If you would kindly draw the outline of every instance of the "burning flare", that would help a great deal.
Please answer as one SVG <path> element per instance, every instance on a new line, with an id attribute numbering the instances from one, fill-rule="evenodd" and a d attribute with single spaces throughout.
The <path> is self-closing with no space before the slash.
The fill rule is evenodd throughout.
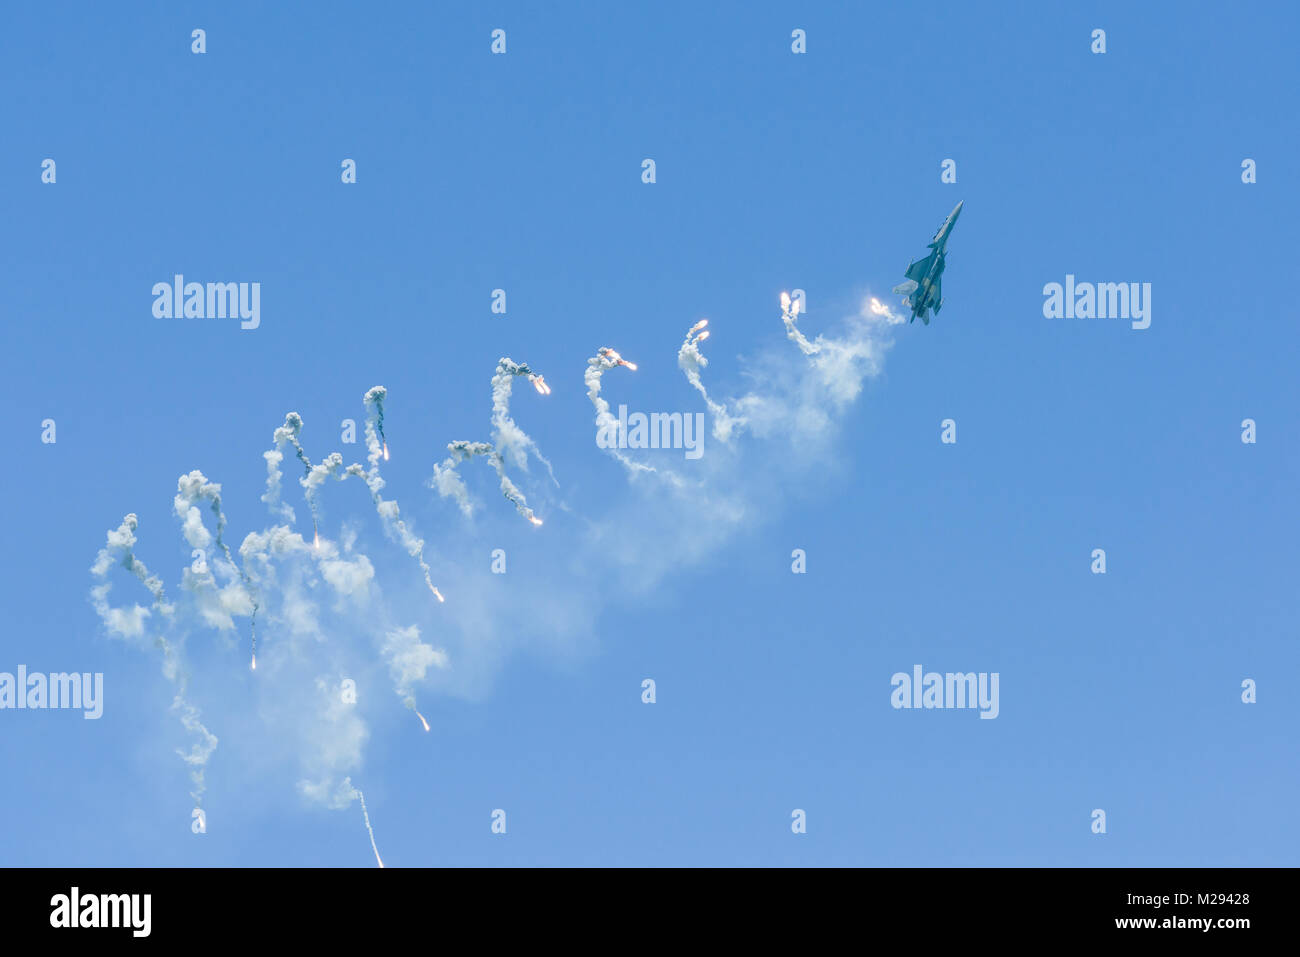
<path id="1" fill-rule="evenodd" d="M 416 713 L 422 724 L 425 732 L 430 732 L 430 727 L 427 721 L 423 715 L 417 710 Z"/>
<path id="2" fill-rule="evenodd" d="M 782 314 L 782 319 L 787 331 L 787 337 L 806 355 L 810 356 L 822 351 L 822 341 L 820 336 L 816 342 L 810 342 L 797 327 L 797 319 L 800 312 L 800 301 L 792 300 L 788 293 L 782 291 L 780 299 Z"/>
<path id="3" fill-rule="evenodd" d="M 637 365 L 622 358 L 620 354 L 614 349 L 605 347 L 599 350 L 599 355 L 604 357 L 610 361 L 614 366 L 623 366 L 633 371 L 637 371 Z"/>

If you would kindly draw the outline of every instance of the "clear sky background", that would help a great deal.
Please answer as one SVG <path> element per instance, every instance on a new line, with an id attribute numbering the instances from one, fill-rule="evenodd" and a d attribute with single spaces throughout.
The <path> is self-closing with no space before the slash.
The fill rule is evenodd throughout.
<path id="1" fill-rule="evenodd" d="M 374 866 L 357 805 L 334 811 L 300 797 L 304 752 L 323 733 L 294 697 L 318 674 L 354 676 L 368 738 L 354 767 L 387 865 L 1294 865 L 1300 862 L 1296 614 L 1296 242 L 1295 6 L 1287 4 L 939 4 L 467 4 L 58 3 L 11 7 L 0 30 L 4 418 L 8 436 L 1 670 L 104 672 L 106 713 L 0 711 L 0 864 Z M 190 696 L 220 743 L 207 768 L 208 834 L 192 835 L 183 734 L 157 656 L 107 636 L 88 599 L 94 555 L 128 511 L 140 515 L 138 552 L 176 597 L 189 553 L 170 508 L 177 476 L 194 468 L 223 485 L 231 543 L 273 524 L 260 499 L 272 430 L 297 409 L 313 459 L 338 448 L 341 419 L 362 420 L 365 389 L 388 386 L 386 487 L 427 547 L 446 605 L 436 605 L 354 481 L 325 489 L 321 533 L 340 541 L 350 528 L 376 568 L 377 592 L 364 610 L 321 604 L 318 650 L 293 658 L 284 628 L 265 622 L 266 673 L 248 674 L 248 620 L 227 634 L 189 627 Z M 607 374 L 604 395 L 643 412 L 704 409 L 675 365 L 684 332 L 709 317 L 707 385 L 719 399 L 766 388 L 755 368 L 802 369 L 780 322 L 779 291 L 806 289 L 805 332 L 834 334 L 869 294 L 883 298 L 961 198 L 938 319 L 894 328 L 882 368 L 821 435 L 705 443 L 698 499 L 633 481 L 599 448 L 581 373 L 598 346 L 613 346 L 641 367 Z M 514 475 L 547 524 L 530 529 L 499 496 L 481 461 L 463 470 L 480 510 L 469 522 L 426 484 L 450 439 L 487 439 L 492 366 L 504 354 L 544 372 L 554 391 L 543 399 L 519 382 L 511 411 L 555 467 Z M 194 281 L 261 281 L 261 326 L 153 318 L 151 286 L 179 271 Z M 890 676 L 920 663 L 926 670 L 1000 673 L 1000 716 L 890 708 Z M 1082 280 L 1152 283 L 1152 324 L 1043 318 L 1043 286 L 1070 273 Z M 451 663 L 417 689 L 428 735 L 394 695 L 366 622 L 416 626 Z M 147 604 L 143 590 L 118 569 L 112 597 Z M 286 466 L 286 496 L 310 531 L 294 469 Z M 691 474 L 679 451 L 644 460 Z M 490 574 L 491 549 L 506 549 L 508 574 Z M 1106 549 L 1108 574 L 1090 573 L 1092 549 Z M 192 29 L 207 30 L 207 54 L 190 53 Z M 1240 702 L 1242 679 L 1258 682 L 1258 704 Z M 507 315 L 489 311 L 496 287 L 508 290 Z M 508 834 L 490 833 L 494 808 L 508 812 Z M 342 159 L 357 161 L 358 183 L 340 183 Z M 791 574 L 792 549 L 807 550 L 807 574 Z M 944 158 L 957 160 L 958 183 L 939 182 Z M 44 418 L 57 420 L 57 444 L 39 442 Z M 944 418 L 957 420 L 957 444 L 939 442 Z M 1090 832 L 1092 809 L 1106 810 L 1108 834 Z M 1258 162 L 1258 184 L 1240 182 L 1245 157 Z M 807 834 L 791 834 L 792 809 L 807 811 Z M 488 51 L 496 27 L 507 30 L 507 54 Z M 1090 53 L 1092 29 L 1106 29 L 1107 53 Z M 44 158 L 57 160 L 57 184 L 40 183 Z M 790 52 L 792 29 L 807 31 L 807 54 Z M 1258 444 L 1240 442 L 1245 417 L 1257 421 Z M 657 704 L 640 702 L 645 677 L 657 681 Z M 640 182 L 645 157 L 657 161 L 657 183 Z"/>

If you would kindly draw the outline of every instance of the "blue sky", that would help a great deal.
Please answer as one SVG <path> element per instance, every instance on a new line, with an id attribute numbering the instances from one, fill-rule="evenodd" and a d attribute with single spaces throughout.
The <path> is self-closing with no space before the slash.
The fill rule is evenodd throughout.
<path id="1" fill-rule="evenodd" d="M 1297 135 L 1284 104 L 1297 82 L 1294 8 L 1268 3 L 1205 12 L 1177 4 L 899 8 L 851 4 L 317 5 L 159 4 L 15 7 L 0 34 L 4 80 L 4 401 L 10 430 L 3 670 L 104 672 L 105 714 L 0 710 L 0 753 L 11 784 L 0 793 L 0 862 L 19 865 L 374 865 L 357 805 L 331 810 L 297 789 L 331 736 L 306 705 L 315 676 L 355 678 L 364 743 L 346 774 L 363 790 L 388 865 L 1296 865 L 1297 760 L 1295 311 L 1291 301 Z M 220 743 L 206 767 L 208 834 L 192 835 L 182 730 L 158 656 L 108 636 L 89 599 L 94 555 L 128 511 L 140 516 L 138 554 L 178 598 L 189 551 L 171 508 L 177 476 L 196 468 L 221 485 L 232 544 L 276 523 L 261 500 L 272 431 L 296 409 L 309 456 L 365 457 L 338 434 L 373 384 L 387 386 L 385 490 L 420 537 L 448 604 L 436 605 L 356 482 L 326 488 L 321 533 L 370 557 L 376 590 L 364 608 L 320 601 L 317 636 L 296 650 L 283 622 L 262 624 L 267 672 L 247 672 L 248 619 L 227 633 L 182 625 L 193 702 Z M 960 198 L 940 317 L 879 332 L 880 369 L 819 428 L 706 442 L 697 472 L 675 451 L 641 455 L 696 482 L 684 493 L 627 473 L 599 447 L 581 374 L 598 346 L 612 346 L 640 366 L 606 375 L 603 396 L 637 411 L 703 411 L 675 358 L 689 325 L 707 316 L 710 395 L 797 397 L 810 367 L 783 333 L 778 293 L 807 290 L 806 335 L 846 336 L 867 296 L 898 305 L 890 290 Z M 461 469 L 479 509 L 470 521 L 426 484 L 449 440 L 488 438 L 492 367 L 505 354 L 546 374 L 549 398 L 517 383 L 510 412 L 555 468 L 512 473 L 546 525 L 521 522 L 481 462 Z M 179 272 L 196 281 L 260 281 L 261 326 L 153 317 L 151 287 Z M 1044 319 L 1042 286 L 1065 278 L 1152 283 L 1152 323 Z M 1000 674 L 1000 714 L 890 708 L 891 675 L 924 668 Z M 450 661 L 416 689 L 429 734 L 401 706 L 375 646 L 380 625 L 413 626 Z M 285 465 L 285 496 L 311 535 L 296 471 Z M 115 601 L 149 603 L 120 568 L 112 577 Z M 489 53 L 492 29 L 507 30 L 507 54 Z M 490 312 L 492 289 L 507 290 L 507 315 Z M 507 574 L 490 574 L 492 548 L 508 554 Z M 1240 702 L 1242 679 L 1258 681 L 1258 703 Z M 1107 574 L 1090 573 L 1092 549 L 1106 549 Z M 957 160 L 957 184 L 939 182 L 943 159 Z M 1092 29 L 1106 29 L 1107 53 L 1089 52 Z M 807 574 L 791 574 L 792 549 L 807 551 Z M 792 809 L 807 811 L 807 834 L 791 834 Z M 1107 834 L 1090 832 L 1092 809 L 1106 809 Z M 190 53 L 192 29 L 206 29 L 207 53 Z M 957 421 L 957 444 L 939 442 L 943 419 Z M 508 812 L 507 834 L 490 833 L 494 808 Z M 807 54 L 790 52 L 792 29 L 807 31 Z M 357 183 L 340 183 L 342 159 L 357 161 Z M 1258 162 L 1258 183 L 1240 182 L 1245 157 Z M 40 182 L 44 158 L 57 161 L 57 183 Z M 641 183 L 642 159 L 655 159 L 657 183 Z"/>

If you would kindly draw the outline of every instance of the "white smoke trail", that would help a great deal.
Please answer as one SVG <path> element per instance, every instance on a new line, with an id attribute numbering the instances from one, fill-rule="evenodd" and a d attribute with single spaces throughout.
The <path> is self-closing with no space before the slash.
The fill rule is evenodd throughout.
<path id="1" fill-rule="evenodd" d="M 350 591 L 337 587 L 342 576 L 328 574 L 329 564 L 336 554 L 328 547 L 320 547 L 304 540 L 300 534 L 284 525 L 278 525 L 260 532 L 249 532 L 239 547 L 245 570 L 259 593 L 269 598 L 283 591 L 275 569 L 278 563 L 295 556 L 302 557 L 316 563 L 326 581 L 333 585 L 341 595 Z M 251 668 L 256 671 L 257 663 L 254 655 Z M 361 560 L 368 568 L 369 562 L 362 556 Z"/>
<path id="2" fill-rule="evenodd" d="M 620 451 L 620 421 L 609 412 L 609 404 L 601 395 L 601 380 L 605 372 L 620 366 L 626 367 L 633 371 L 637 368 L 635 364 L 623 359 L 620 354 L 611 348 L 601 347 L 595 356 L 589 358 L 584 376 L 588 396 L 596 410 L 596 421 L 599 444 L 608 449 L 615 458 L 634 476 L 639 472 L 655 472 L 656 468 L 632 460 Z"/>
<path id="3" fill-rule="evenodd" d="M 379 868 L 385 868 L 378 851 L 365 802 L 364 795 L 360 789 L 356 789 L 356 794 L 360 801 L 365 825 Z"/>
<path id="4" fill-rule="evenodd" d="M 373 425 L 382 454 L 382 458 L 386 461 L 390 458 L 383 425 L 384 419 L 383 400 L 386 396 L 386 388 L 377 385 L 367 392 L 365 399 L 368 412 L 373 412 Z"/>
<path id="5" fill-rule="evenodd" d="M 449 457 L 435 467 L 429 483 L 443 497 L 452 498 L 466 517 L 472 515 L 473 507 L 466 485 L 456 470 L 458 464 L 480 456 L 484 457 L 498 474 L 502 495 L 515 506 L 517 512 L 534 525 L 543 524 L 528 505 L 525 497 L 506 473 L 506 457 L 519 468 L 527 471 L 527 455 L 530 451 L 545 465 L 555 481 L 550 462 L 541 454 L 535 443 L 509 416 L 509 405 L 514 377 L 526 376 L 540 394 L 549 395 L 551 390 L 541 375 L 534 373 L 526 364 L 516 363 L 508 357 L 501 357 L 491 380 L 493 405 L 491 442 L 454 441 L 448 444 Z"/>
<path id="6" fill-rule="evenodd" d="M 837 403 L 846 391 L 854 398 L 862 378 L 878 371 L 880 355 L 889 343 L 879 329 L 904 321 L 890 307 L 874 297 L 866 298 L 848 337 L 843 339 L 818 336 L 810 342 L 798 327 L 799 303 L 783 291 L 781 298 L 782 318 L 788 337 L 809 360 L 813 374 L 796 388 L 786 399 L 802 397 L 808 422 L 815 425 L 822 417 L 820 409 L 828 391 Z M 708 364 L 698 345 L 710 334 L 704 327 L 708 320 L 700 320 L 689 330 L 678 355 L 678 363 L 689 381 L 703 396 L 714 419 L 713 436 L 724 442 L 750 423 L 747 412 L 770 419 L 773 409 L 790 408 L 776 395 L 753 392 L 732 400 L 733 414 L 726 405 L 713 399 L 703 384 L 701 372 Z"/>
<path id="7" fill-rule="evenodd" d="M 498 474 L 502 495 L 515 506 L 516 510 L 535 526 L 543 523 L 528 505 L 524 495 L 506 474 L 503 456 L 489 443 L 458 440 L 448 444 L 449 456 L 444 462 L 435 465 L 430 485 L 444 497 L 451 497 L 456 501 L 463 514 L 468 517 L 472 515 L 473 507 L 467 488 L 455 468 L 458 464 L 480 456 L 484 457 Z"/>
<path id="8" fill-rule="evenodd" d="M 235 553 L 228 542 L 221 487 L 196 470 L 180 477 L 172 504 L 188 544 L 206 553 L 185 570 L 183 581 L 188 596 L 187 609 L 204 624 L 222 630 L 232 626 L 231 614 L 251 614 L 256 607 L 252 595 L 266 596 L 268 621 L 284 623 L 291 635 L 313 635 L 323 641 L 311 595 L 319 579 L 301 577 L 302 568 L 293 561 L 282 587 L 276 571 L 288 559 L 307 560 L 340 598 L 355 594 L 362 601 L 375 572 L 365 555 L 345 560 L 329 540 L 310 543 L 285 523 L 247 534 Z M 192 747 L 177 752 L 190 768 L 196 805 L 205 793 L 204 772 L 218 740 L 203 726 L 199 710 L 187 700 L 187 679 L 175 622 L 178 607 L 169 602 L 161 580 L 134 556 L 138 519 L 133 513 L 110 532 L 91 569 L 96 582 L 90 594 L 98 615 L 111 635 L 154 645 L 163 652 L 163 671 L 176 687 L 171 709 L 194 739 Z M 280 500 L 280 466 L 290 445 L 306 471 L 300 482 L 315 513 L 321 489 L 330 476 L 340 481 L 354 475 L 365 480 L 387 533 L 396 537 L 420 562 L 429 589 L 441 599 L 423 559 L 423 543 L 409 532 L 394 502 L 383 500 L 379 461 L 386 443 L 381 436 L 383 388 L 367 392 L 367 444 L 370 454 L 370 471 L 358 465 L 344 467 L 342 456 L 335 452 L 314 466 L 298 441 L 304 422 L 292 412 L 275 434 L 275 448 L 265 455 L 269 475 L 264 499 L 274 515 L 293 517 Z M 414 710 L 414 685 L 425 678 L 429 667 L 447 668 L 447 654 L 419 640 L 419 630 L 413 627 L 388 633 L 380 646 L 401 698 Z M 365 732 L 363 725 L 339 725 L 335 714 L 315 762 L 329 773 L 342 761 L 355 764 Z M 143 585 L 152 598 L 151 606 L 113 607 L 109 599 L 112 584 L 107 575 L 118 562 Z M 325 785 L 300 784 L 305 794 L 318 797 Z M 377 862 L 382 866 L 364 804 L 363 810 Z M 215 518 L 215 535 L 204 517 L 209 508 Z M 281 669 L 272 669 L 272 676 L 287 676 Z M 427 720 L 415 710 L 427 731 Z M 290 647 L 297 660 L 303 653 Z M 331 691 L 324 700 L 338 699 Z"/>
<path id="9" fill-rule="evenodd" d="M 292 507 L 282 501 L 282 475 L 280 467 L 284 459 L 284 446 L 291 444 L 299 461 L 303 464 L 306 473 L 300 482 L 305 488 L 307 501 L 312 518 L 315 541 L 319 542 L 317 504 L 313 493 L 314 486 L 307 485 L 314 469 L 302 448 L 299 436 L 304 424 L 301 415 L 294 411 L 287 413 L 283 425 L 276 428 L 273 434 L 273 448 L 263 453 L 267 466 L 267 487 L 261 499 L 275 515 L 289 524 L 296 524 L 296 514 Z M 257 666 L 257 651 L 256 634 L 254 633 L 250 668 L 255 671 Z M 247 537 L 240 550 L 242 555 L 248 543 Z M 287 532 L 287 527 L 280 526 Z"/>
<path id="10" fill-rule="evenodd" d="M 891 328 L 904 320 L 876 298 L 865 297 L 857 314 L 846 318 L 846 331 L 840 336 L 818 335 L 810 342 L 796 325 L 801 309 L 787 294 L 781 293 L 782 318 L 788 337 L 808 360 L 795 372 L 772 362 L 761 379 L 775 381 L 776 391 L 753 391 L 732 401 L 732 406 L 745 420 L 749 431 L 759 437 L 784 436 L 802 448 L 800 455 L 816 454 L 811 449 L 833 428 L 833 415 L 858 397 L 866 379 L 877 376 L 892 342 Z"/>
<path id="11" fill-rule="evenodd" d="M 304 489 L 305 496 L 314 517 L 319 516 L 319 497 L 321 488 L 329 477 L 341 481 L 352 475 L 365 479 L 365 471 L 361 465 L 356 463 L 344 467 L 342 453 L 334 452 L 324 458 L 319 464 L 309 467 L 306 474 L 300 481 Z"/>
<path id="12" fill-rule="evenodd" d="M 117 529 L 108 531 L 106 545 L 99 552 L 91 570 L 92 576 L 102 582 L 91 589 L 92 604 L 110 635 L 146 644 L 147 621 L 155 611 L 164 620 L 159 627 L 166 629 L 174 628 L 175 606 L 167 601 L 161 579 L 149 572 L 145 564 L 134 555 L 138 517 L 132 513 L 127 515 Z M 197 739 L 189 752 L 176 751 L 190 767 L 195 790 L 190 793 L 198 807 L 205 791 L 204 769 L 219 740 L 201 723 L 199 711 L 184 698 L 188 680 L 181 654 L 179 641 L 170 641 L 161 631 L 153 636 L 152 643 L 162 654 L 164 675 L 176 687 L 172 710 L 179 713 L 183 727 Z M 154 600 L 150 609 L 136 604 L 129 609 L 111 606 L 107 600 L 113 584 L 106 577 L 114 564 L 119 564 L 139 580 Z"/>
<path id="13" fill-rule="evenodd" d="M 706 319 L 702 319 L 689 329 L 685 339 L 678 353 L 678 363 L 688 381 L 703 397 L 713 417 L 713 435 L 721 441 L 729 441 L 734 431 L 745 425 L 745 419 L 732 417 L 728 412 L 725 405 L 716 401 L 710 397 L 702 381 L 701 372 L 708 365 L 708 361 L 700 351 L 699 344 L 709 337 Z"/>
<path id="14" fill-rule="evenodd" d="M 521 469 L 527 470 L 527 453 L 532 452 L 546 467 L 554 483 L 555 479 L 551 464 L 541 453 L 532 439 L 520 429 L 508 413 L 514 378 L 525 375 L 540 395 L 549 395 L 551 390 L 541 375 L 535 373 L 525 364 L 516 363 L 508 357 L 502 357 L 499 361 L 491 381 L 493 402 L 493 440 L 498 451 Z"/>
<path id="15" fill-rule="evenodd" d="M 359 800 L 363 814 L 363 819 L 379 869 L 385 867 L 378 851 L 363 792 L 352 784 L 350 776 L 346 776 L 332 789 L 329 781 L 312 782 L 305 781 L 299 782 L 299 790 L 304 796 L 321 802 L 333 809 L 342 809 L 350 806 L 353 801 Z"/>
<path id="16" fill-rule="evenodd" d="M 810 342 L 798 328 L 796 324 L 800 309 L 798 301 L 794 300 L 786 293 L 782 292 L 781 296 L 782 318 L 787 331 L 787 335 L 805 355 L 813 356 L 819 353 L 829 345 L 834 345 L 835 340 L 827 340 L 820 334 L 814 342 Z M 904 321 L 903 317 L 894 312 L 888 305 L 873 297 L 869 297 L 863 302 L 859 318 L 890 325 L 896 325 Z"/>
<path id="17" fill-rule="evenodd" d="M 282 474 L 280 469 L 284 458 L 284 446 L 290 443 L 294 446 L 297 456 L 308 471 L 311 467 L 299 442 L 298 436 L 303 426 L 303 420 L 297 412 L 291 412 L 286 415 L 284 424 L 275 430 L 273 435 L 274 447 L 264 453 L 268 473 L 266 490 L 262 497 L 262 501 L 267 504 L 271 511 L 289 523 L 295 523 L 296 517 L 292 507 L 281 501 L 281 490 Z"/>
<path id="18" fill-rule="evenodd" d="M 470 517 L 473 512 L 473 505 L 467 488 L 463 480 L 455 469 L 456 465 L 477 456 L 489 456 L 494 454 L 494 448 L 487 442 L 471 442 L 460 440 L 448 444 L 450 456 L 444 463 L 435 464 L 433 475 L 429 482 L 430 486 L 439 492 L 440 496 L 452 498 L 466 517 Z"/>
<path id="19" fill-rule="evenodd" d="M 810 344 L 793 324 L 798 309 L 785 310 L 786 295 L 782 294 L 783 314 L 789 336 L 810 359 L 811 373 L 805 387 L 822 394 L 822 398 L 834 406 L 841 406 L 856 398 L 865 379 L 877 375 L 882 367 L 884 354 L 893 343 L 889 328 L 902 322 L 903 318 L 875 297 L 866 297 L 846 336 L 834 338 L 820 335 Z"/>
<path id="20" fill-rule="evenodd" d="M 820 345 L 809 342 L 796 325 L 799 309 L 799 301 L 793 300 L 786 292 L 782 292 L 780 300 L 782 311 L 782 318 L 787 331 L 787 335 L 799 348 L 806 355 L 813 355 L 820 351 Z"/>
<path id="21" fill-rule="evenodd" d="M 881 330 L 896 321 L 889 309 L 871 300 L 845 334 L 808 341 L 796 327 L 799 309 L 782 308 L 787 334 L 800 348 L 800 356 L 779 342 L 757 359 L 764 374 L 756 377 L 763 392 L 721 402 L 737 433 L 742 425 L 758 439 L 788 439 L 793 453 L 754 460 L 754 446 L 734 442 L 729 455 L 710 458 L 697 494 L 661 495 L 658 485 L 615 505 L 645 518 L 649 503 L 670 510 L 626 533 L 635 523 L 608 523 L 609 533 L 585 539 L 580 548 L 596 543 L 581 567 L 598 568 L 606 560 L 639 587 L 651 587 L 685 563 L 702 560 L 738 526 L 779 498 L 789 476 L 807 477 L 824 460 L 836 433 L 835 413 L 879 367 L 888 339 Z M 242 571 L 249 593 L 261 596 L 266 640 L 284 630 L 307 640 L 275 645 L 261 686 L 290 674 L 277 649 L 288 646 L 296 663 L 338 653 L 342 645 L 316 623 L 321 578 L 340 595 L 357 593 L 360 628 L 340 629 L 340 634 L 374 635 L 401 701 L 414 709 L 416 684 L 433 668 L 446 668 L 446 654 L 421 641 L 416 628 L 369 627 L 377 618 L 361 599 L 375 572 L 365 557 L 345 563 L 329 539 L 314 546 L 286 524 L 248 535 L 233 557 L 222 545 L 213 580 L 232 586 L 222 574 L 227 563 Z M 369 471 L 333 453 L 314 466 L 299 441 L 302 417 L 290 412 L 268 453 L 265 501 L 274 514 L 294 523 L 294 510 L 282 502 L 280 470 L 289 446 L 305 469 L 301 483 L 314 516 L 329 478 L 342 481 L 354 475 L 365 480 L 387 532 L 406 545 L 413 540 L 431 586 L 420 543 L 401 522 L 397 506 L 382 499 L 381 459 L 388 456 L 383 417 L 384 389 L 367 392 Z M 108 534 L 109 545 L 96 562 L 95 606 L 110 632 L 152 639 L 154 630 L 170 622 L 171 609 L 158 579 L 128 554 L 134 542 L 135 516 Z M 484 456 L 502 479 L 503 494 L 513 502 L 506 464 L 524 461 L 537 449 L 509 418 L 510 384 L 527 369 L 504 360 L 493 376 L 493 442 L 449 444 L 454 464 Z M 317 754 L 303 759 L 307 774 L 328 780 L 330 795 L 344 771 L 356 772 L 367 730 L 348 704 L 336 705 L 349 721 L 318 721 L 308 708 L 297 721 Z M 591 587 L 555 588 L 525 598 L 541 630 L 565 637 L 590 632 L 603 600 L 591 596 L 609 584 L 592 574 Z M 459 647 L 449 635 L 459 665 L 470 647 L 485 648 L 517 626 L 517 610 L 485 602 L 471 602 L 469 617 L 461 622 L 467 642 Z M 118 557 L 153 597 L 152 607 L 110 607 L 106 574 Z M 604 348 L 587 365 L 585 380 L 599 423 L 617 436 L 621 426 L 600 394 L 603 372 L 626 361 Z M 205 535 L 203 502 L 214 504 L 219 538 L 224 543 L 222 506 L 201 491 L 208 483 L 201 473 L 189 473 L 193 483 L 181 520 L 187 535 Z M 199 722 L 199 715 L 178 695 L 173 710 L 198 743 L 184 759 L 199 776 L 216 741 Z M 700 361 L 683 365 L 688 378 L 715 410 L 703 384 L 702 336 L 687 335 Z M 180 676 L 179 650 L 160 639 L 166 674 Z M 378 865 L 383 866 L 363 796 L 348 783 L 348 791 L 362 802 L 363 817 Z M 465 487 L 453 468 L 443 471 L 448 488 Z M 337 680 L 320 691 L 337 703 Z M 632 474 L 654 469 L 625 460 Z M 183 592 L 186 612 L 198 600 Z M 289 723 L 270 726 L 282 733 Z"/>
<path id="22" fill-rule="evenodd" d="M 427 586 L 440 603 L 446 600 L 432 581 L 430 568 L 423 555 L 424 540 L 414 536 L 400 516 L 400 511 L 396 501 L 384 499 L 381 493 L 386 484 L 379 471 L 379 459 L 386 456 L 386 441 L 382 440 L 380 433 L 383 417 L 383 402 L 386 395 L 386 387 L 376 385 L 365 393 L 364 402 L 367 412 L 367 419 L 364 430 L 370 468 L 363 476 L 383 525 L 387 533 L 398 540 L 411 556 L 417 560 Z M 362 474 L 349 467 L 348 474 Z"/>
<path id="23" fill-rule="evenodd" d="M 418 563 L 429 591 L 441 602 L 445 600 L 432 580 L 430 567 L 424 557 L 424 541 L 413 534 L 401 517 L 398 503 L 383 498 L 382 491 L 386 484 L 379 471 L 379 461 L 389 457 L 383 430 L 385 387 L 376 385 L 363 396 L 367 417 L 364 432 L 368 453 L 369 471 L 356 463 L 344 467 L 342 454 L 334 452 L 314 466 L 306 455 L 299 438 L 303 425 L 302 417 L 296 412 L 287 413 L 284 425 L 276 429 L 273 436 L 275 447 L 264 454 L 268 467 L 267 489 L 262 498 L 274 513 L 293 522 L 293 510 L 280 502 L 281 476 L 280 469 L 286 445 L 292 445 L 296 456 L 304 467 L 304 475 L 300 480 L 313 520 L 314 543 L 319 546 L 319 497 L 321 488 L 331 476 L 341 482 L 352 475 L 364 480 L 386 533 L 399 542 Z"/>
<path id="24" fill-rule="evenodd" d="M 192 769 L 191 776 L 196 789 L 190 793 L 197 807 L 201 804 L 202 796 L 206 789 L 204 770 L 208 761 L 218 744 L 218 739 L 202 724 L 199 710 L 184 698 L 183 689 L 175 695 L 171 710 L 178 713 L 184 728 L 197 738 L 188 753 L 178 748 L 177 753 Z"/>

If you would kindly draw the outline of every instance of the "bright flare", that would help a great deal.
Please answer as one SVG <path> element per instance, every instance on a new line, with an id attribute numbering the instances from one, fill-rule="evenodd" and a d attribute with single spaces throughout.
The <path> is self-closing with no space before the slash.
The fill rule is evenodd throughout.
<path id="1" fill-rule="evenodd" d="M 891 323 L 902 323 L 902 317 L 895 314 L 891 309 L 889 305 L 884 303 L 872 296 L 869 301 L 869 309 L 872 315 L 882 317 Z"/>
<path id="2" fill-rule="evenodd" d="M 253 654 L 251 662 L 250 670 L 256 671 L 256 658 L 255 654 Z"/>
<path id="3" fill-rule="evenodd" d="M 385 461 L 389 461 L 389 452 L 388 447 L 386 441 L 383 444 L 383 456 Z"/>
<path id="4" fill-rule="evenodd" d="M 536 526 L 540 526 L 543 524 L 542 520 L 534 516 L 529 516 L 529 521 Z"/>
<path id="5" fill-rule="evenodd" d="M 416 713 L 420 720 L 423 726 L 425 732 L 430 732 L 430 727 L 427 721 L 421 713 L 417 709 Z"/>
<path id="6" fill-rule="evenodd" d="M 436 587 L 430 585 L 430 589 L 433 594 L 439 602 L 445 602 L 445 598 Z"/>

